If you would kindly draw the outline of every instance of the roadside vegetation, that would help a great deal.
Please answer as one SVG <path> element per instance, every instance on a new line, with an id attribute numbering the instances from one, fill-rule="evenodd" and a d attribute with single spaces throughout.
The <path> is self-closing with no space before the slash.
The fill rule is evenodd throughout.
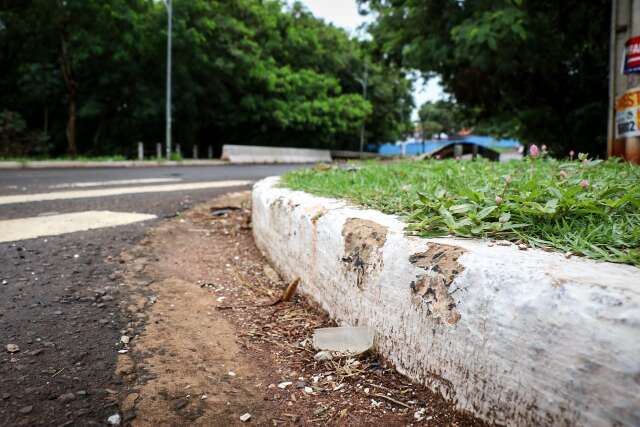
<path id="1" fill-rule="evenodd" d="M 211 144 L 217 153 L 222 144 L 240 144 L 357 149 L 361 126 L 365 124 L 368 143 L 396 141 L 410 128 L 411 83 L 402 67 L 386 61 L 374 45 L 314 17 L 302 4 L 271 0 L 173 0 L 173 132 L 187 154 L 196 144 Z M 77 155 L 123 155 L 134 158 L 137 140 L 152 144 L 164 140 L 167 13 L 164 2 L 147 0 L 113 0 L 45 1 L 0 1 L 0 111 L 0 156 Z M 364 98 L 361 81 L 366 71 L 368 95 Z"/>
<path id="2" fill-rule="evenodd" d="M 408 224 L 407 231 L 423 237 L 454 236 L 473 238 L 503 239 L 539 248 L 586 256 L 596 259 L 640 266 L 640 167 L 615 160 L 589 160 L 582 156 L 576 160 L 555 160 L 541 157 L 503 163 L 482 160 L 474 161 L 441 160 L 384 162 L 374 161 L 363 162 L 352 168 L 317 168 L 292 171 L 283 177 L 283 186 L 319 195 L 347 199 L 354 203 L 400 216 Z"/>

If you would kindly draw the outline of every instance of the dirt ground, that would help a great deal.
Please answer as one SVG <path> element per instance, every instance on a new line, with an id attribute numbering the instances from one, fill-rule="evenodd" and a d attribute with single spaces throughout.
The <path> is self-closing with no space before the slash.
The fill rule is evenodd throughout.
<path id="1" fill-rule="evenodd" d="M 116 395 L 121 407 L 114 419 L 133 426 L 184 425 L 207 426 L 252 425 L 335 425 L 339 426 L 396 425 L 481 426 L 483 422 L 456 410 L 438 396 L 401 376 L 374 356 L 315 362 L 311 339 L 314 328 L 335 325 L 325 314 L 297 294 L 291 302 L 271 303 L 279 297 L 286 286 L 253 244 L 250 221 L 249 192 L 224 196 L 190 210 L 151 229 L 140 244 L 122 254 L 121 264 L 124 278 L 122 310 L 129 323 L 122 333 L 116 372 L 123 380 L 125 390 Z M 241 422 L 243 414 L 250 419 Z"/>

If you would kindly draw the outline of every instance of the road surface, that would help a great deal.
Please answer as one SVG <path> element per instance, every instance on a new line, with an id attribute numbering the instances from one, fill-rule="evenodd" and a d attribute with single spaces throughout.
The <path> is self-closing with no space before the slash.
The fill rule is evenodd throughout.
<path id="1" fill-rule="evenodd" d="M 108 416 L 117 411 L 118 400 L 108 398 L 111 393 L 116 394 L 125 386 L 115 373 L 117 356 L 114 347 L 128 327 L 118 307 L 118 254 L 141 239 L 147 228 L 164 218 L 174 216 L 193 205 L 223 193 L 248 188 L 251 182 L 266 176 L 279 174 L 298 166 L 261 166 L 172 167 L 115 169 L 0 170 L 0 425 L 103 425 Z"/>

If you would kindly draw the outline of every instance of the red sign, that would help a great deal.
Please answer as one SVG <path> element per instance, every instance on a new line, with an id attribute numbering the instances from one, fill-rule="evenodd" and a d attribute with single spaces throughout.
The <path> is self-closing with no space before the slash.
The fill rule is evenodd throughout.
<path id="1" fill-rule="evenodd" d="M 640 73 L 640 37 L 634 37 L 625 42 L 624 69 L 624 74 L 633 74 Z"/>

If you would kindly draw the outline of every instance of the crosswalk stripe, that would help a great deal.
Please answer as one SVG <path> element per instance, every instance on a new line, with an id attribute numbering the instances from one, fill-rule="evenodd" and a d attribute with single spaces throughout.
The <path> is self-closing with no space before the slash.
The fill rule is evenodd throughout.
<path id="1" fill-rule="evenodd" d="M 64 191 L 45 193 L 16 195 L 0 196 L 0 205 L 56 200 L 103 197 L 130 194 L 169 192 L 206 189 L 232 187 L 244 186 L 250 184 L 252 181 L 240 180 L 197 182 L 189 183 L 164 185 L 133 187 L 122 187 L 102 189 L 68 191 Z"/>
<path id="2" fill-rule="evenodd" d="M 142 179 L 117 180 L 90 182 L 62 183 L 49 186 L 50 189 L 65 188 L 77 188 L 96 187 L 105 186 L 122 185 L 145 184 L 176 182 L 182 181 L 182 178 L 144 178 Z"/>
<path id="3" fill-rule="evenodd" d="M 86 211 L 72 213 L 7 220 L 0 221 L 0 242 L 16 241 L 40 237 L 59 235 L 74 232 L 124 225 L 156 218 L 156 215 L 135 213 L 104 211 Z"/>

